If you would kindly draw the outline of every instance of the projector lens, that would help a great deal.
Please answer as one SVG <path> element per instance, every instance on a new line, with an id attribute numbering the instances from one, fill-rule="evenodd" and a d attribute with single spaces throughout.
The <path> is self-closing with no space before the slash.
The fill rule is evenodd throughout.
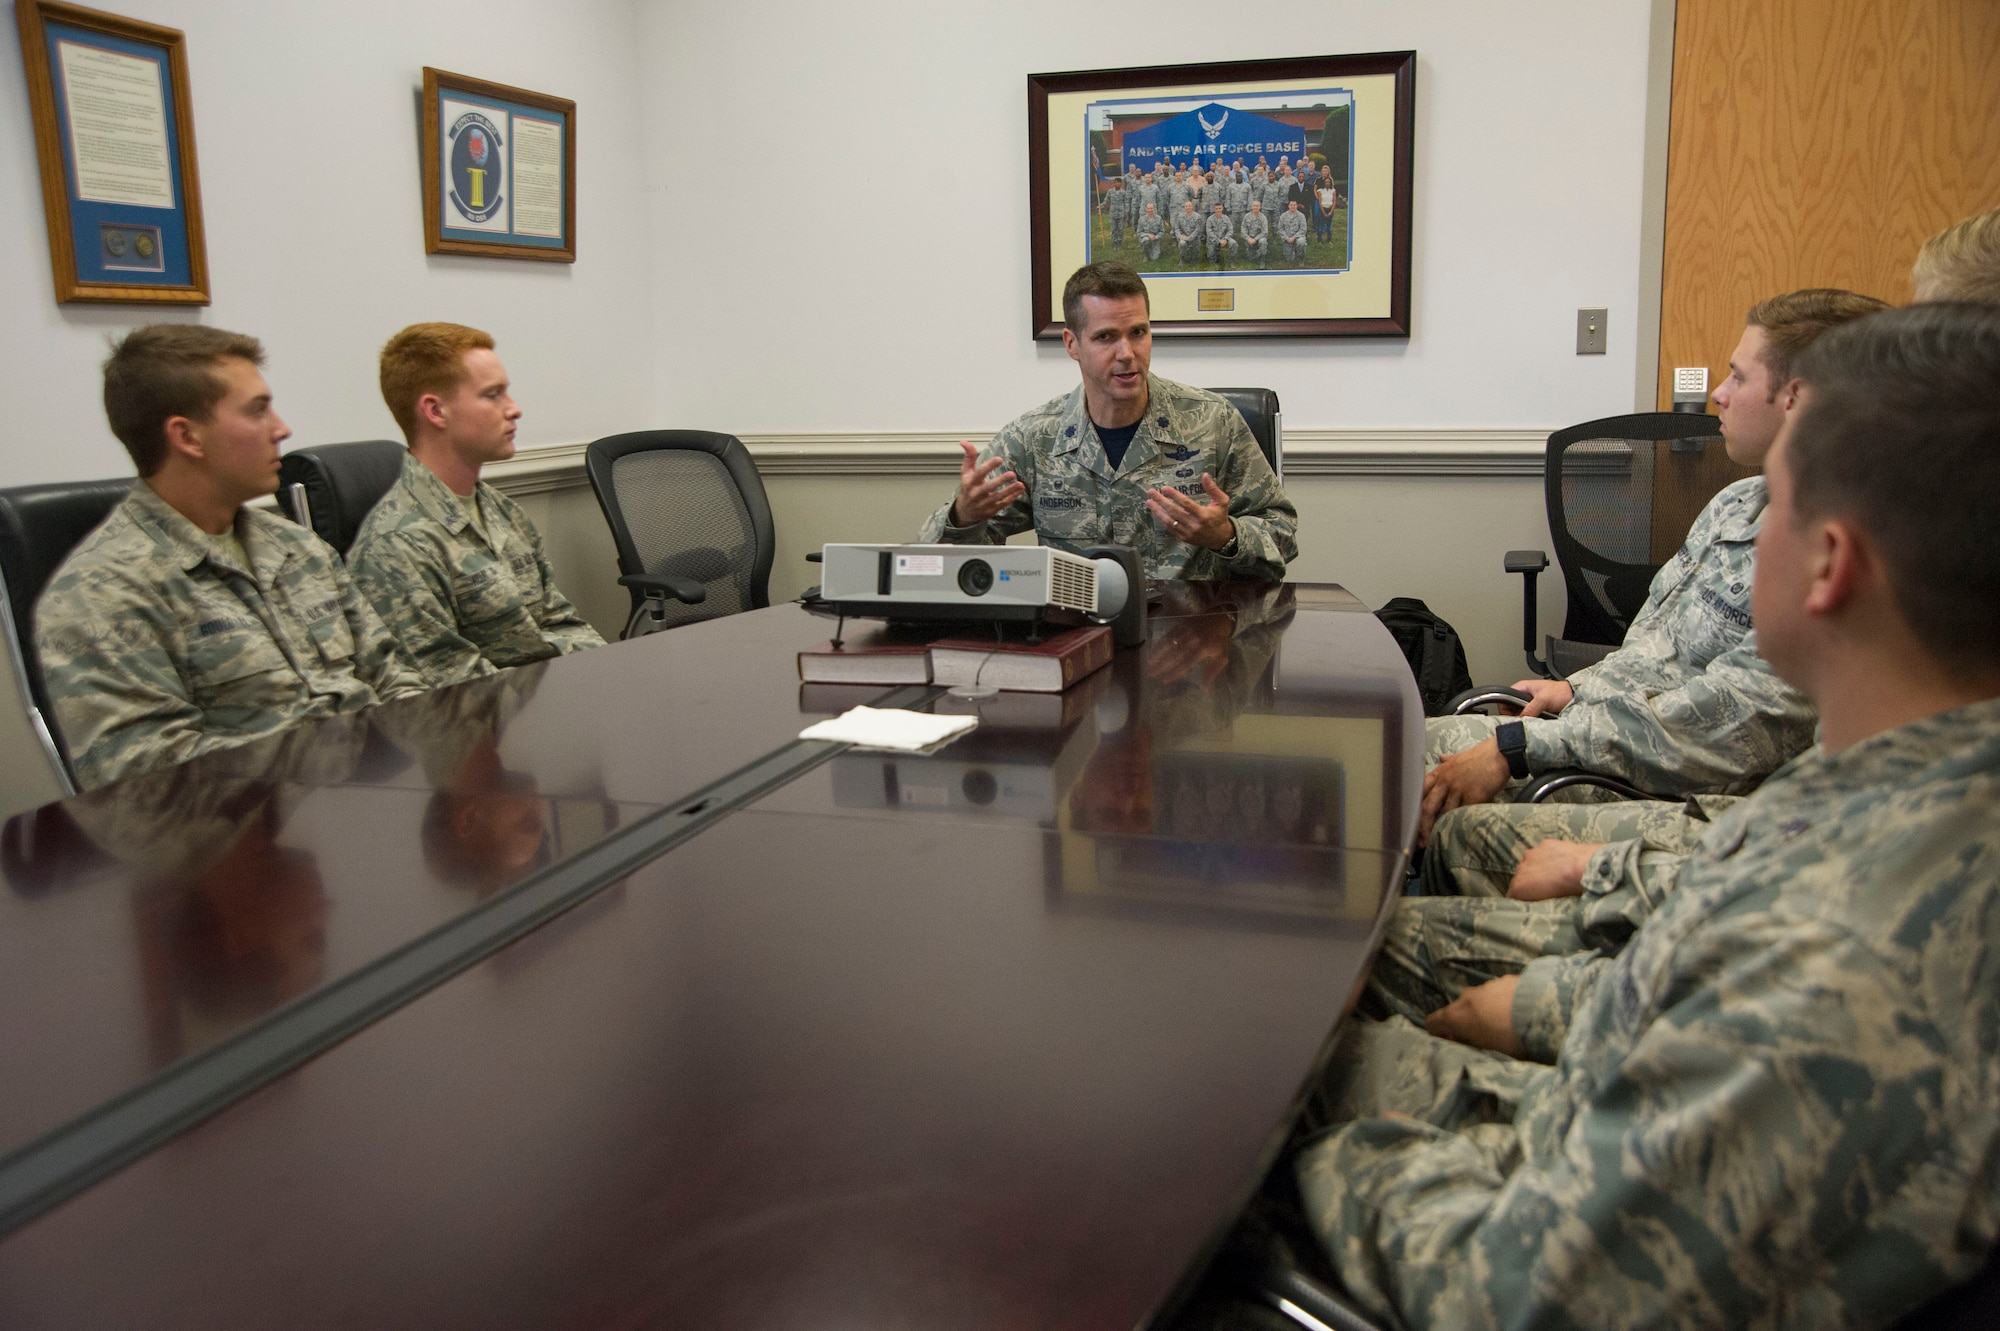
<path id="1" fill-rule="evenodd" d="M 974 558 L 963 562 L 958 573 L 958 584 L 963 592 L 970 596 L 981 596 L 990 591 L 994 583 L 994 574 L 991 566 L 986 560 Z"/>

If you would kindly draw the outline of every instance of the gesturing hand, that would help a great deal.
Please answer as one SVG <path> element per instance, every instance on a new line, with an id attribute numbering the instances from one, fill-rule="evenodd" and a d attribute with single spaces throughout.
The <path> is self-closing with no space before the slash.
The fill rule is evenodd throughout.
<path id="1" fill-rule="evenodd" d="M 1205 505 L 1178 490 L 1165 488 L 1148 488 L 1146 505 L 1158 521 L 1180 541 L 1206 549 L 1220 550 L 1235 539 L 1236 531 L 1228 510 L 1230 498 L 1205 471 L 1200 478 L 1211 502 Z"/>
<path id="2" fill-rule="evenodd" d="M 1429 1014 L 1425 1029 L 1432 1035 L 1519 1058 L 1524 1050 L 1512 1026 L 1511 1007 L 1519 981 L 1518 976 L 1509 975 L 1466 989 L 1450 1004 Z"/>
<path id="3" fill-rule="evenodd" d="M 960 440 L 963 456 L 960 481 L 950 512 L 952 525 L 960 527 L 975 526 L 990 519 L 1026 495 L 1026 488 L 1012 471 L 1001 471 L 1005 460 L 997 455 L 980 462 L 976 447 L 968 441 Z"/>

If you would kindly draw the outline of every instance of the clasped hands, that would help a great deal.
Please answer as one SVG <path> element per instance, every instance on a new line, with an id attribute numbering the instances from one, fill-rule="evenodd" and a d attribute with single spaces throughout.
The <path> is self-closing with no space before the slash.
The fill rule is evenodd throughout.
<path id="1" fill-rule="evenodd" d="M 1524 1053 L 1512 1022 L 1512 1006 L 1519 982 L 1519 975 L 1508 975 L 1465 989 L 1451 1003 L 1429 1014 L 1425 1030 L 1435 1036 L 1516 1057 Z M 1584 872 L 1589 860 L 1602 843 L 1589 844 L 1550 839 L 1537 844 L 1524 855 L 1510 882 L 1508 898 L 1521 901 L 1537 901 L 1581 894 Z"/>

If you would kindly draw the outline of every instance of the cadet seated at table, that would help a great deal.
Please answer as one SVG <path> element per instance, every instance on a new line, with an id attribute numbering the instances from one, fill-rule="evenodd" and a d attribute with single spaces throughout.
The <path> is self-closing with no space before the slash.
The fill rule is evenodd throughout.
<path id="1" fill-rule="evenodd" d="M 64 560 L 37 606 L 36 633 L 43 671 L 78 782 L 85 788 L 279 730 L 302 718 L 349 712 L 424 689 L 371 605 L 349 580 L 337 554 L 310 530 L 245 503 L 277 490 L 279 445 L 291 432 L 273 408 L 257 339 L 212 328 L 177 324 L 137 328 L 117 344 L 104 367 L 104 402 L 111 426 L 140 473 L 130 495 Z"/>
<path id="2" fill-rule="evenodd" d="M 1420 1328 L 1548 1324 L 1887 1326 L 1985 1265 L 2000 1236 L 2000 983 L 2000 553 L 1989 528 L 2000 493 L 2000 309 L 1951 303 L 1883 312 L 1829 332 L 1800 357 L 1801 399 L 1770 454 L 1753 605 L 1762 651 L 1819 708 L 1823 741 L 1717 819 L 1680 870 L 1675 888 L 1598 982 L 1576 993 L 1554 1068 L 1431 1036 L 1407 1021 L 1355 1021 L 1336 1052 L 1325 1091 L 1340 1125 L 1302 1149 L 1296 1167 L 1309 1214 L 1350 1296 L 1396 1324 Z M 1508 981 L 1500 981 L 1491 1024 L 1504 1034 Z"/>

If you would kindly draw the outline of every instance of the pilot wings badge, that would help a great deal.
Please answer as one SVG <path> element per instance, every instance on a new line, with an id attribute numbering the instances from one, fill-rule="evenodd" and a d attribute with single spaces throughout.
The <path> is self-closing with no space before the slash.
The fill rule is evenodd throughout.
<path id="1" fill-rule="evenodd" d="M 1212 124 L 1197 111 L 1197 119 L 1208 140 L 1213 141 L 1219 139 L 1228 118 L 1229 113 L 1226 108 L 1217 121 Z"/>

